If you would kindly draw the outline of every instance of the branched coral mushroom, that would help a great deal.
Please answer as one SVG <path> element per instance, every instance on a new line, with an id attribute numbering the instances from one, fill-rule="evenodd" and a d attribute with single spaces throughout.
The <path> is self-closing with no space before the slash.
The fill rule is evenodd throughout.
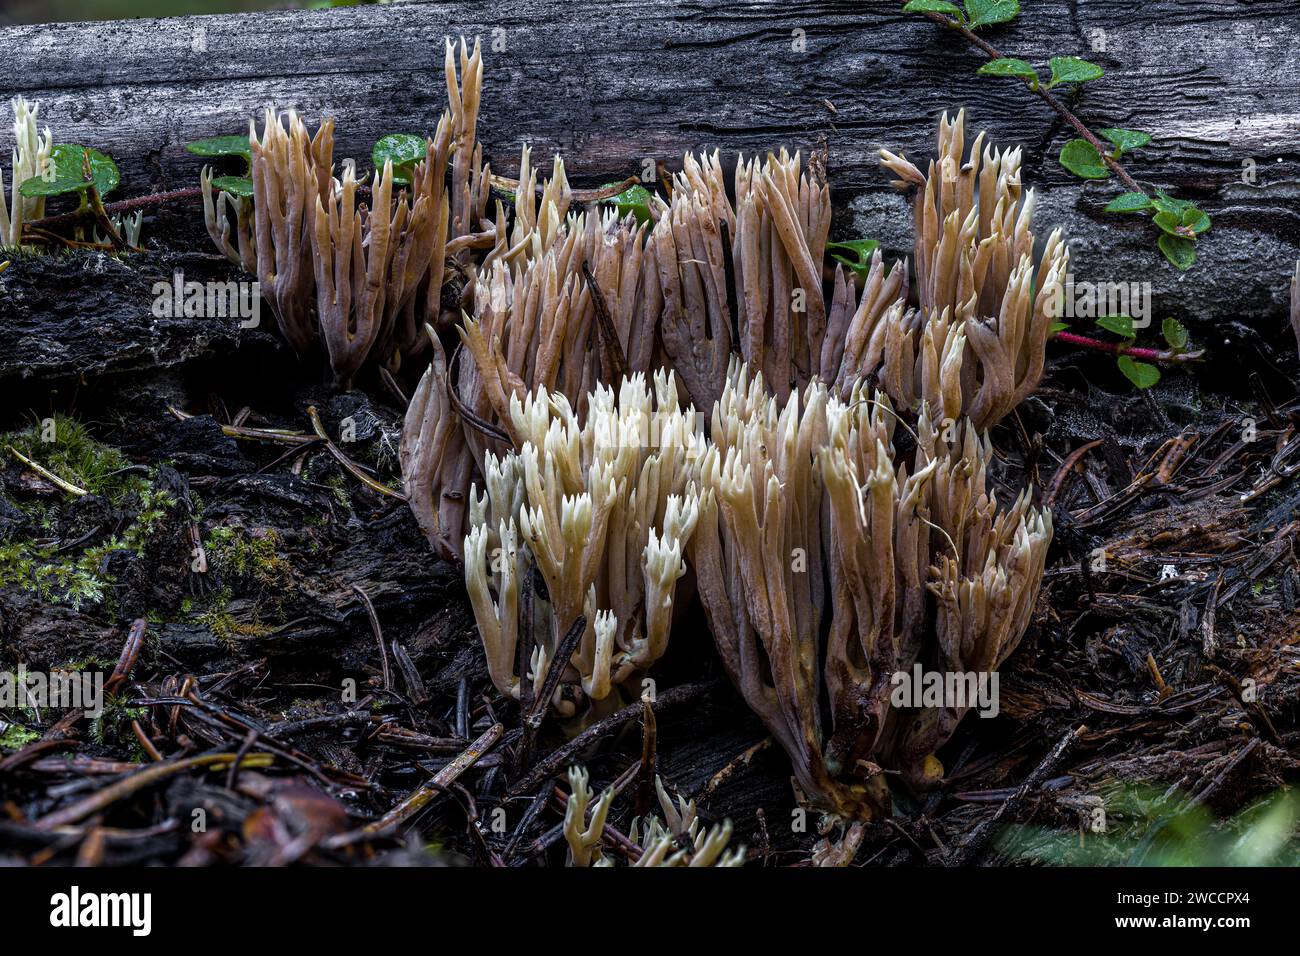
<path id="1" fill-rule="evenodd" d="M 732 834 L 732 823 L 729 819 L 704 831 L 700 828 L 693 801 L 689 803 L 680 798 L 676 808 L 657 776 L 655 788 L 666 823 L 649 814 L 644 821 L 633 821 L 628 839 L 641 852 L 632 865 L 636 867 L 738 867 L 744 864 L 745 847 L 726 850 Z M 568 777 L 571 792 L 567 803 L 563 830 L 569 849 L 568 862 L 571 867 L 608 867 L 613 865 L 612 858 L 604 854 L 601 839 L 615 792 L 613 788 L 605 790 L 593 806 L 588 774 L 584 769 L 575 766 L 569 768 Z M 644 837 L 638 836 L 638 827 L 642 823 L 645 827 Z"/>
<path id="2" fill-rule="evenodd" d="M 205 225 L 214 244 L 229 260 L 253 275 L 257 273 L 256 241 L 254 227 L 253 203 L 251 199 L 236 197 L 222 190 L 214 190 L 212 168 L 206 165 L 201 172 L 200 183 L 203 197 Z M 231 243 L 230 211 L 234 212 L 236 243 Z"/>
<path id="3" fill-rule="evenodd" d="M 495 224 L 482 219 L 487 173 L 477 153 L 453 181 L 447 259 L 468 282 L 459 298 L 462 357 L 450 361 L 434 333 L 433 359 L 409 408 L 402 443 L 403 482 L 420 524 L 440 553 L 455 560 L 462 539 L 466 580 L 494 685 L 512 698 L 539 695 L 561 716 L 588 720 L 618 703 L 617 688 L 656 662 L 666 646 L 683 550 L 689 548 L 700 594 L 725 665 L 746 698 L 790 754 L 808 798 L 845 817 L 870 817 L 886 802 L 882 765 L 922 789 L 943 773 L 933 753 L 947 740 L 970 703 L 914 710 L 891 703 L 892 678 L 916 665 L 960 673 L 995 671 L 1024 635 L 1039 585 L 1052 527 L 1026 496 L 1001 509 L 986 486 L 991 447 L 980 435 L 1038 383 L 1056 290 L 1069 261 L 1058 232 L 1047 239 L 1035 267 L 1032 194 L 1021 200 L 1018 151 L 965 150 L 961 116 L 940 126 L 940 157 L 927 176 L 899 157 L 883 157 L 905 185 L 916 186 L 918 308 L 908 309 L 909 269 L 875 256 L 860 288 L 842 267 L 822 283 L 831 201 L 819 169 L 785 153 L 737 163 L 733 204 L 717 156 L 687 157 L 666 201 L 651 201 L 652 226 L 570 207 L 573 197 L 559 157 L 540 195 L 527 148 L 515 190 L 513 226 L 499 204 Z M 698 407 L 712 409 L 712 442 L 705 443 L 677 396 L 678 381 Z M 453 129 L 472 129 L 478 100 L 453 98 Z M 893 445 L 896 407 L 917 423 L 903 455 Z M 644 374 L 663 361 L 676 373 L 655 373 L 653 394 Z M 652 418 L 660 424 L 656 442 L 640 435 Z M 478 68 L 462 54 L 462 72 L 474 78 Z"/>
<path id="4" fill-rule="evenodd" d="M 1002 510 L 985 487 L 991 448 L 968 422 L 937 428 L 923 407 L 912 460 L 897 456 L 892 441 L 895 417 L 884 396 L 856 385 L 843 401 L 817 382 L 781 403 L 737 362 L 712 418 L 712 445 L 698 463 L 704 496 L 692 553 L 700 594 L 725 666 L 745 698 L 791 756 L 800 785 L 810 799 L 844 816 L 865 816 L 881 809 L 885 793 L 879 765 L 901 771 L 908 784 L 924 788 L 940 773 L 932 752 L 946 740 L 965 710 L 958 706 L 912 711 L 892 707 L 893 677 L 918 664 L 951 673 L 993 671 L 1015 648 L 1029 622 L 1051 534 L 1050 518 L 1022 497 Z"/>
<path id="5" fill-rule="evenodd" d="M 23 197 L 20 192 L 21 185 L 28 180 L 42 176 L 49 166 L 52 149 L 52 139 L 48 126 L 42 135 L 38 130 L 37 121 L 39 103 L 28 104 L 21 96 L 10 101 L 14 119 L 15 146 L 12 153 L 11 178 L 11 201 L 7 204 L 5 199 L 3 170 L 0 168 L 0 246 L 18 246 L 21 242 L 24 223 L 43 217 L 45 201 L 43 197 Z"/>
<path id="6" fill-rule="evenodd" d="M 436 139 L 427 141 L 425 160 L 414 169 L 411 189 L 394 199 L 392 163 L 375 173 L 369 206 L 355 203 L 357 185 L 353 163 L 344 163 L 342 181 L 334 180 L 325 202 L 317 198 L 313 244 L 318 308 L 321 330 L 335 375 L 347 385 L 374 351 L 394 366 L 416 340 L 413 307 L 419 283 L 428 274 L 435 252 L 440 266 L 448 215 L 444 183 L 449 137 L 447 117 L 442 118 Z"/>
<path id="7" fill-rule="evenodd" d="M 503 694 L 519 698 L 522 675 L 515 674 L 521 609 L 532 603 L 538 639 L 530 664 L 533 689 L 540 690 L 564 637 L 577 625 L 582 633 L 549 703 L 563 716 L 587 716 L 588 704 L 600 711 L 618 702 L 615 689 L 650 667 L 667 649 L 677 580 L 686 572 L 683 555 L 699 515 L 699 495 L 687 476 L 691 462 L 704 447 L 692 407 L 681 408 L 672 374 L 656 373 L 652 392 L 641 374 L 622 381 L 618 391 L 598 385 L 583 423 L 562 394 L 541 390 L 511 402 L 512 428 L 522 439 L 521 450 L 485 460 L 486 495 L 470 494 L 470 530 L 464 545 L 466 581 L 494 683 Z M 535 564 L 546 590 L 532 602 L 524 600 L 524 589 L 531 587 L 529 564 Z"/>
<path id="8" fill-rule="evenodd" d="M 901 263 L 888 270 L 877 251 L 860 294 L 839 266 L 827 305 L 820 270 L 829 225 L 830 193 L 814 170 L 801 171 L 799 155 L 737 162 L 734 207 L 727 198 L 717 157 L 687 158 L 684 172 L 675 177 L 673 196 L 650 237 L 647 257 L 659 282 L 660 330 L 666 352 L 698 406 L 712 407 L 731 353 L 738 352 L 780 398 L 816 379 L 844 394 L 859 380 L 873 375 L 899 406 L 915 412 L 923 401 L 949 419 L 970 416 L 981 429 L 993 425 L 1035 388 L 1042 375 L 1044 351 L 1068 266 L 1068 252 L 1058 229 L 1047 239 L 1036 268 L 1032 191 L 1021 200 L 1020 151 L 984 149 L 981 133 L 966 159 L 963 113 L 953 122 L 941 121 L 938 159 L 925 175 L 908 161 L 882 150 L 883 163 L 900 177 L 897 185 L 917 188 L 914 209 L 917 310 L 908 310 L 909 270 Z"/>
<path id="9" fill-rule="evenodd" d="M 736 206 L 727 197 L 722 168 L 716 153 L 701 160 L 687 155 L 683 172 L 674 177 L 672 202 L 662 210 L 648 242 L 649 288 L 658 313 L 664 349 L 696 403 L 708 409 L 718 397 L 731 352 L 737 351 L 756 368 L 762 368 L 774 390 L 783 395 L 820 372 L 827 315 L 820 270 L 830 224 L 829 190 L 821 179 L 801 170 L 801 157 L 784 152 L 763 162 L 739 158 L 735 176 Z"/>
<path id="10" fill-rule="evenodd" d="M 1045 344 L 1060 306 L 1061 291 L 1068 268 L 1068 251 L 1057 229 L 1048 238 L 1034 267 L 1035 238 L 1030 225 L 1036 203 L 1032 189 L 1021 201 L 1020 149 L 999 151 L 983 145 L 984 133 L 978 134 L 966 157 L 963 110 L 952 123 L 945 114 L 940 123 L 938 159 L 931 161 L 927 175 L 905 159 L 882 149 L 882 163 L 899 176 L 896 186 L 914 188 L 915 274 L 920 312 L 889 325 L 883 348 L 885 364 L 895 368 L 881 380 L 895 401 L 913 410 L 924 400 L 951 420 L 965 414 L 981 429 L 992 426 L 1035 389 L 1042 376 Z"/>
<path id="11" fill-rule="evenodd" d="M 571 193 L 559 158 L 537 204 L 535 175 L 525 148 L 516 198 L 514 227 L 507 237 L 503 211 L 499 211 L 495 245 L 478 269 L 472 299 L 473 318 L 466 316 L 459 331 L 467 355 L 459 360 L 455 382 L 440 346 L 409 407 L 403 433 L 403 475 L 409 502 L 426 536 L 443 557 L 458 561 L 463 534 L 464 502 L 474 470 L 487 453 L 521 445 L 510 415 L 510 401 L 540 387 L 576 397 L 578 416 L 585 417 L 588 392 L 599 382 L 615 382 L 623 371 L 649 371 L 655 338 L 640 289 L 643 232 L 631 218 L 593 211 L 565 216 Z M 614 349 L 594 349 L 592 340 L 602 340 L 600 309 L 583 269 L 590 269 L 609 320 Z M 482 428 L 462 428 L 453 412 L 458 404 Z"/>
<path id="12" fill-rule="evenodd" d="M 340 180 L 333 175 L 333 120 L 325 120 L 313 137 L 294 111 L 284 118 L 268 107 L 259 139 L 255 122 L 250 125 L 251 174 L 254 196 L 251 228 L 244 207 L 236 205 L 237 248 L 231 243 L 227 205 L 235 202 L 224 193 L 214 199 L 210 169 L 203 172 L 205 220 L 214 243 L 229 258 L 255 270 L 286 341 L 301 355 L 323 339 L 336 378 L 347 386 L 365 363 L 376 362 L 391 369 L 425 349 L 424 326 L 444 326 L 444 280 L 448 256 L 469 265 L 471 249 L 495 243 L 494 226 L 484 220 L 490 176 L 475 138 L 483 65 L 477 44 L 471 57 L 460 44 L 463 87 L 457 82 L 455 47 L 448 41 L 445 58 L 449 105 L 413 174 L 410 188 L 398 189 L 390 167 L 374 171 L 368 204 L 357 201 L 364 188 L 351 161 L 344 163 Z M 451 189 L 444 180 L 451 166 Z"/>
<path id="13" fill-rule="evenodd" d="M 324 120 L 313 138 L 296 112 L 291 110 L 284 119 L 270 107 L 265 111 L 262 136 L 258 139 L 255 121 L 250 122 L 251 174 L 255 197 L 255 235 L 258 276 L 262 294 L 267 300 L 288 343 L 301 355 L 317 341 L 318 325 L 316 317 L 312 243 L 317 203 L 330 194 L 333 175 L 333 119 Z"/>

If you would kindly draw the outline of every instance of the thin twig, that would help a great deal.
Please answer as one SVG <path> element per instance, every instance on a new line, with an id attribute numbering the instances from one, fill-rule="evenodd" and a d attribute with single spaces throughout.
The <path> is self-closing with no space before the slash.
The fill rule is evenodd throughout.
<path id="1" fill-rule="evenodd" d="M 405 495 L 392 489 L 368 475 L 333 443 L 326 432 L 315 406 L 309 406 L 308 412 L 313 428 L 319 438 L 324 442 L 326 449 L 338 463 L 364 485 L 381 494 L 403 501 L 407 500 Z"/>
<path id="2" fill-rule="evenodd" d="M 366 592 L 356 584 L 351 584 L 352 589 L 362 598 L 372 631 L 378 645 L 381 658 L 383 685 L 385 691 L 391 691 L 392 686 L 391 673 L 383 635 L 377 613 L 372 602 Z"/>
<path id="3" fill-rule="evenodd" d="M 638 700 L 592 725 L 542 760 L 524 777 L 513 785 L 508 793 L 510 797 L 533 793 L 541 784 L 567 766 L 574 757 L 584 752 L 597 741 L 616 732 L 629 722 L 642 715 L 642 703 Z M 698 698 L 714 690 L 719 684 L 715 681 L 678 686 L 659 694 L 655 702 L 657 713 L 662 713 L 666 709 Z"/>
<path id="4" fill-rule="evenodd" d="M 48 480 L 66 493 L 80 497 L 88 494 L 88 491 L 65 480 L 21 453 L 10 444 L 4 447 L 19 461 L 24 465 Z"/>
<path id="5" fill-rule="evenodd" d="M 1066 733 L 1039 765 L 1025 780 L 1012 796 L 1003 803 L 991 817 L 981 823 L 952 854 L 948 865 L 960 867 L 974 864 L 982 854 L 987 843 L 1004 817 L 1015 810 L 1051 776 L 1075 740 L 1088 729 L 1084 724 Z"/>
<path id="6" fill-rule="evenodd" d="M 471 744 L 467 749 L 444 767 L 431 779 L 412 793 L 380 819 L 364 826 L 364 832 L 372 834 L 389 832 L 410 819 L 438 795 L 445 790 L 497 743 L 505 727 L 497 722 Z"/>
<path id="7" fill-rule="evenodd" d="M 580 614 L 556 648 L 554 657 L 550 660 L 541 690 L 536 696 L 524 720 L 524 733 L 520 748 L 520 767 L 528 767 L 535 741 L 563 672 L 568 666 L 574 651 L 587 626 L 587 619 Z"/>
<path id="8" fill-rule="evenodd" d="M 149 207 L 201 196 L 203 191 L 198 187 L 182 189 L 146 195 L 103 205 L 102 210 L 109 215 L 125 214 Z M 24 228 L 38 229 L 44 231 L 66 225 L 72 225 L 96 218 L 95 213 L 89 209 L 83 209 L 31 221 L 24 224 Z"/>

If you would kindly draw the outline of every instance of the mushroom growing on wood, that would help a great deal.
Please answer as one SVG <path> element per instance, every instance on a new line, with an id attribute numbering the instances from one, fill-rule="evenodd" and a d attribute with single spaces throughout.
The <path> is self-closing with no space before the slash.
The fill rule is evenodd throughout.
<path id="1" fill-rule="evenodd" d="M 254 189 L 254 212 L 258 277 L 262 294 L 270 304 L 283 335 L 296 352 L 303 354 L 317 341 L 318 330 L 315 306 L 315 276 L 311 257 L 317 204 L 331 195 L 333 175 L 333 119 L 324 120 L 313 138 L 309 136 L 305 125 L 294 111 L 289 112 L 285 121 L 269 106 L 265 112 L 262 137 L 258 139 L 255 120 L 250 123 L 251 173 Z"/>
<path id="2" fill-rule="evenodd" d="M 696 404 L 708 409 L 719 396 L 731 353 L 737 350 L 752 367 L 761 370 L 780 397 L 819 374 L 827 320 L 821 271 L 831 212 L 828 186 L 817 177 L 801 169 L 801 156 L 784 152 L 761 161 L 738 158 L 735 176 L 735 207 L 728 198 L 718 154 L 685 157 L 683 171 L 674 177 L 671 204 L 658 209 L 658 221 L 648 241 L 646 264 L 659 313 L 660 332 L 666 352 Z"/>
<path id="3" fill-rule="evenodd" d="M 684 170 L 674 178 L 671 204 L 657 208 L 658 221 L 647 243 L 646 268 L 658 282 L 659 325 L 665 351 L 698 406 L 713 407 L 731 353 L 738 352 L 780 399 L 819 378 L 842 396 L 860 379 L 875 375 L 897 405 L 915 411 L 923 400 L 952 420 L 967 414 L 981 429 L 993 425 L 1036 387 L 1042 375 L 1045 347 L 1068 266 L 1068 252 L 1058 229 L 1048 238 L 1034 266 L 1033 193 L 1020 197 L 1020 151 L 984 149 L 981 134 L 966 160 L 963 115 L 940 125 L 940 155 L 927 176 L 906 160 L 882 150 L 883 163 L 901 177 L 897 185 L 917 188 L 914 213 L 917 310 L 908 310 L 909 270 L 902 262 L 887 270 L 877 249 L 860 293 L 841 265 L 836 268 L 827 305 L 821 271 L 830 219 L 829 191 L 814 170 L 801 170 L 800 157 L 786 154 L 736 163 L 734 207 L 727 197 L 717 156 L 686 157 Z"/>
<path id="4" fill-rule="evenodd" d="M 452 404 L 445 353 L 436 335 L 430 330 L 432 358 L 408 404 L 399 445 L 399 461 L 408 503 L 421 529 L 438 555 L 446 560 L 459 564 L 466 527 L 467 494 L 476 471 L 476 458 L 467 444 L 461 421 Z"/>
<path id="5" fill-rule="evenodd" d="M 214 244 L 230 261 L 238 265 L 251 274 L 257 274 L 256 240 L 254 230 L 253 200 L 246 197 L 236 197 L 223 190 L 214 190 L 212 166 L 205 166 L 201 172 L 200 182 L 203 198 L 205 225 Z M 232 210 L 235 218 L 236 245 L 231 242 L 230 214 Z"/>
<path id="6" fill-rule="evenodd" d="M 892 706 L 893 679 L 919 663 L 948 672 L 994 671 L 1014 649 L 1029 623 L 1051 534 L 1050 516 L 1031 507 L 1026 495 L 1002 510 L 985 487 L 991 447 L 968 422 L 933 425 L 924 406 L 917 428 L 917 448 L 901 461 L 892 444 L 895 416 L 886 397 L 858 383 L 843 400 L 817 382 L 781 403 L 737 361 L 733 366 L 711 423 L 712 444 L 697 465 L 703 493 L 700 519 L 691 550 L 700 595 L 725 667 L 742 694 L 792 758 L 797 782 L 810 800 L 844 817 L 870 817 L 888 804 L 880 767 L 899 771 L 918 790 L 931 785 L 942 771 L 932 753 L 947 739 L 966 708 L 958 705 L 912 711 Z"/>
<path id="7" fill-rule="evenodd" d="M 23 224 L 43 217 L 45 205 L 44 197 L 24 197 L 20 191 L 21 185 L 29 179 L 41 177 L 49 167 L 52 149 L 52 139 L 48 126 L 42 135 L 38 130 L 37 122 L 39 103 L 30 104 L 21 96 L 10 100 L 14 118 L 15 145 L 12 152 L 11 175 L 11 203 L 5 203 L 3 171 L 0 167 L 0 247 L 21 245 Z"/>
<path id="8" fill-rule="evenodd" d="M 668 642 L 676 583 L 685 572 L 683 554 L 699 515 L 699 497 L 688 477 L 690 461 L 702 451 L 703 441 L 693 408 L 681 408 L 672 374 L 655 374 L 652 391 L 640 373 L 622 381 L 617 391 L 601 385 L 590 395 L 588 413 L 582 424 L 564 395 L 542 389 L 511 401 L 512 428 L 522 440 L 519 452 L 487 456 L 483 466 L 486 494 L 470 493 L 470 530 L 464 545 L 466 582 L 494 683 L 502 693 L 519 699 L 522 674 L 515 673 L 520 609 L 532 605 L 537 640 L 531 664 L 533 688 L 540 690 L 566 636 L 576 625 L 582 632 L 549 702 L 561 716 L 587 716 L 592 707 L 604 711 L 618 702 L 616 688 L 647 670 L 664 652 Z M 521 590 L 532 586 L 528 566 L 535 565 L 546 589 L 528 601 Z"/>
<path id="9" fill-rule="evenodd" d="M 746 851 L 743 846 L 727 851 L 733 829 L 730 819 L 704 830 L 700 828 L 693 801 L 689 803 L 679 797 L 679 807 L 675 808 L 661 781 L 656 776 L 656 791 L 667 825 L 653 815 L 647 815 L 644 821 L 633 820 L 628 839 L 639 853 L 632 865 L 638 867 L 738 867 L 743 865 Z M 615 791 L 612 787 L 605 790 L 593 806 L 587 771 L 574 765 L 568 771 L 570 794 L 566 807 L 563 832 L 569 848 L 568 865 L 578 867 L 611 867 L 614 861 L 603 853 L 602 837 Z M 640 824 L 645 826 L 644 836 L 637 835 Z"/>
<path id="10" fill-rule="evenodd" d="M 413 171 L 411 190 L 394 197 L 392 161 L 374 175 L 369 206 L 356 203 L 357 182 L 353 163 L 344 163 L 342 180 L 333 180 L 327 197 L 317 197 L 312 240 L 320 328 L 336 378 L 347 386 L 373 352 L 385 364 L 396 366 L 414 339 L 412 306 L 420 282 L 428 275 L 435 252 L 441 267 L 441 250 L 445 242 L 447 219 L 446 192 L 443 182 L 447 161 L 448 123 L 445 115 L 439 125 L 437 140 L 426 140 L 426 157 Z"/>
<path id="11" fill-rule="evenodd" d="M 923 399 L 954 419 L 953 395 L 960 394 L 961 412 L 982 429 L 991 427 L 1034 390 L 1042 377 L 1046 341 L 1059 308 L 1070 256 L 1059 229 L 1050 234 L 1034 267 L 1035 238 L 1031 225 L 1035 204 L 1033 189 L 1021 197 L 1020 148 L 1001 151 L 983 146 L 984 134 L 978 134 L 966 158 L 963 110 L 952 123 L 945 114 L 940 122 L 938 159 L 931 161 L 926 175 L 904 158 L 881 149 L 882 163 L 899 177 L 895 186 L 914 189 L 915 281 L 919 303 L 919 314 L 894 321 L 887 334 L 884 363 L 896 366 L 887 389 L 899 404 L 914 410 Z M 860 368 L 859 376 L 876 369 Z"/>

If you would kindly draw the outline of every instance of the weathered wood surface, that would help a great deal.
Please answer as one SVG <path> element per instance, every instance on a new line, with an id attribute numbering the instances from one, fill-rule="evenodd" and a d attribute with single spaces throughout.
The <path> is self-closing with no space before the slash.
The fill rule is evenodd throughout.
<path id="1" fill-rule="evenodd" d="M 827 3 L 728 3 L 670 0 L 545 3 L 538 1 L 407 3 L 352 9 L 4 28 L 0 95 L 36 97 L 58 140 L 94 144 L 115 155 L 125 175 L 119 198 L 195 184 L 201 162 L 182 148 L 192 139 L 241 131 L 265 103 L 338 118 L 338 156 L 366 157 L 373 141 L 386 132 L 429 130 L 444 105 L 441 53 L 443 36 L 482 36 L 488 73 L 479 132 L 496 170 L 515 170 L 521 143 L 532 142 L 537 158 L 562 149 L 575 183 L 595 184 L 638 172 L 647 158 L 676 163 L 687 149 L 757 152 L 784 145 L 808 149 L 825 137 L 837 207 L 836 236 L 877 236 L 896 254 L 909 248 L 909 215 L 876 166 L 876 150 L 884 145 L 917 158 L 929 155 L 938 114 L 962 106 L 995 143 L 1025 146 L 1025 183 L 1039 187 L 1041 225 L 1067 227 L 1079 279 L 1152 282 L 1158 315 L 1175 314 L 1202 331 L 1239 320 L 1274 340 L 1283 334 L 1285 279 L 1300 253 L 1300 23 L 1293 0 L 1166 0 L 1138 5 L 1120 0 L 1027 0 L 1020 20 L 985 34 L 1006 53 L 1041 64 L 1055 54 L 1083 54 L 1108 70 L 1075 101 L 1078 114 L 1094 128 L 1116 126 L 1149 130 L 1157 142 L 1129 159 L 1134 176 L 1200 202 L 1216 223 L 1200 245 L 1201 264 L 1181 275 L 1160 259 L 1149 222 L 1100 214 L 1117 184 L 1080 184 L 1055 162 L 1070 128 L 1014 81 L 976 77 L 981 55 L 927 20 L 903 15 L 894 0 Z M 114 352 L 93 361 L 80 353 L 34 370 L 0 320 L 0 376 L 112 370 Z M 168 215 L 145 231 L 154 243 L 167 243 L 177 220 Z M 1248 160 L 1258 169 L 1254 185 L 1242 180 Z M 0 151 L 8 153 L 10 132 L 0 129 Z"/>

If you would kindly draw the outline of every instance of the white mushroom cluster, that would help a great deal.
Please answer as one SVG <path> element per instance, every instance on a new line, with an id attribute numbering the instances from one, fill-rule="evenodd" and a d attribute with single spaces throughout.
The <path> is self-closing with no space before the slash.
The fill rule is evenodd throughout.
<path id="1" fill-rule="evenodd" d="M 656 792 L 664 818 L 663 823 L 654 814 L 633 822 L 627 838 L 640 852 L 632 867 L 738 867 L 743 865 L 746 851 L 743 846 L 727 850 L 734 829 L 729 819 L 706 830 L 701 828 L 694 803 L 679 797 L 676 808 L 661 781 L 656 777 Z M 568 862 L 573 867 L 612 867 L 614 859 L 604 853 L 602 837 L 615 793 L 613 788 L 606 789 L 593 804 L 587 771 L 579 766 L 569 767 L 568 778 L 571 792 L 567 803 L 563 831 L 569 849 Z M 643 836 L 637 831 L 642 825 L 645 831 Z"/>
<path id="2" fill-rule="evenodd" d="M 485 457 L 483 494 L 471 488 L 468 534 L 464 543 L 465 578 L 494 683 L 501 692 L 518 699 L 524 678 L 540 693 L 561 642 L 576 624 L 584 629 L 549 703 L 563 717 L 588 716 L 620 702 L 615 688 L 645 671 L 665 653 L 672 621 L 676 583 L 685 572 L 684 553 L 699 516 L 699 493 L 689 477 L 693 459 L 702 453 L 704 439 L 693 408 L 680 406 L 673 374 L 655 373 L 652 389 L 640 373 L 623 380 L 617 391 L 601 385 L 590 395 L 587 416 L 581 422 L 565 395 L 542 388 L 511 400 L 511 427 L 521 440 L 520 451 Z M 533 631 L 536 641 L 527 674 L 517 674 L 516 659 L 522 626 L 521 609 L 530 603 L 534 610 Z M 537 568 L 545 591 L 525 601 L 524 589 L 531 587 L 530 567 Z"/>
<path id="3" fill-rule="evenodd" d="M 13 129 L 15 140 L 11 161 L 10 180 L 11 195 L 8 204 L 5 198 L 4 170 L 0 167 L 0 247 L 13 247 L 21 244 L 24 223 L 44 217 L 45 201 L 43 197 L 24 197 L 19 190 L 22 184 L 30 179 L 42 177 L 50 167 L 52 149 L 52 137 L 48 127 L 41 133 L 38 128 L 39 103 L 29 103 L 21 96 L 10 101 L 14 117 Z"/>

